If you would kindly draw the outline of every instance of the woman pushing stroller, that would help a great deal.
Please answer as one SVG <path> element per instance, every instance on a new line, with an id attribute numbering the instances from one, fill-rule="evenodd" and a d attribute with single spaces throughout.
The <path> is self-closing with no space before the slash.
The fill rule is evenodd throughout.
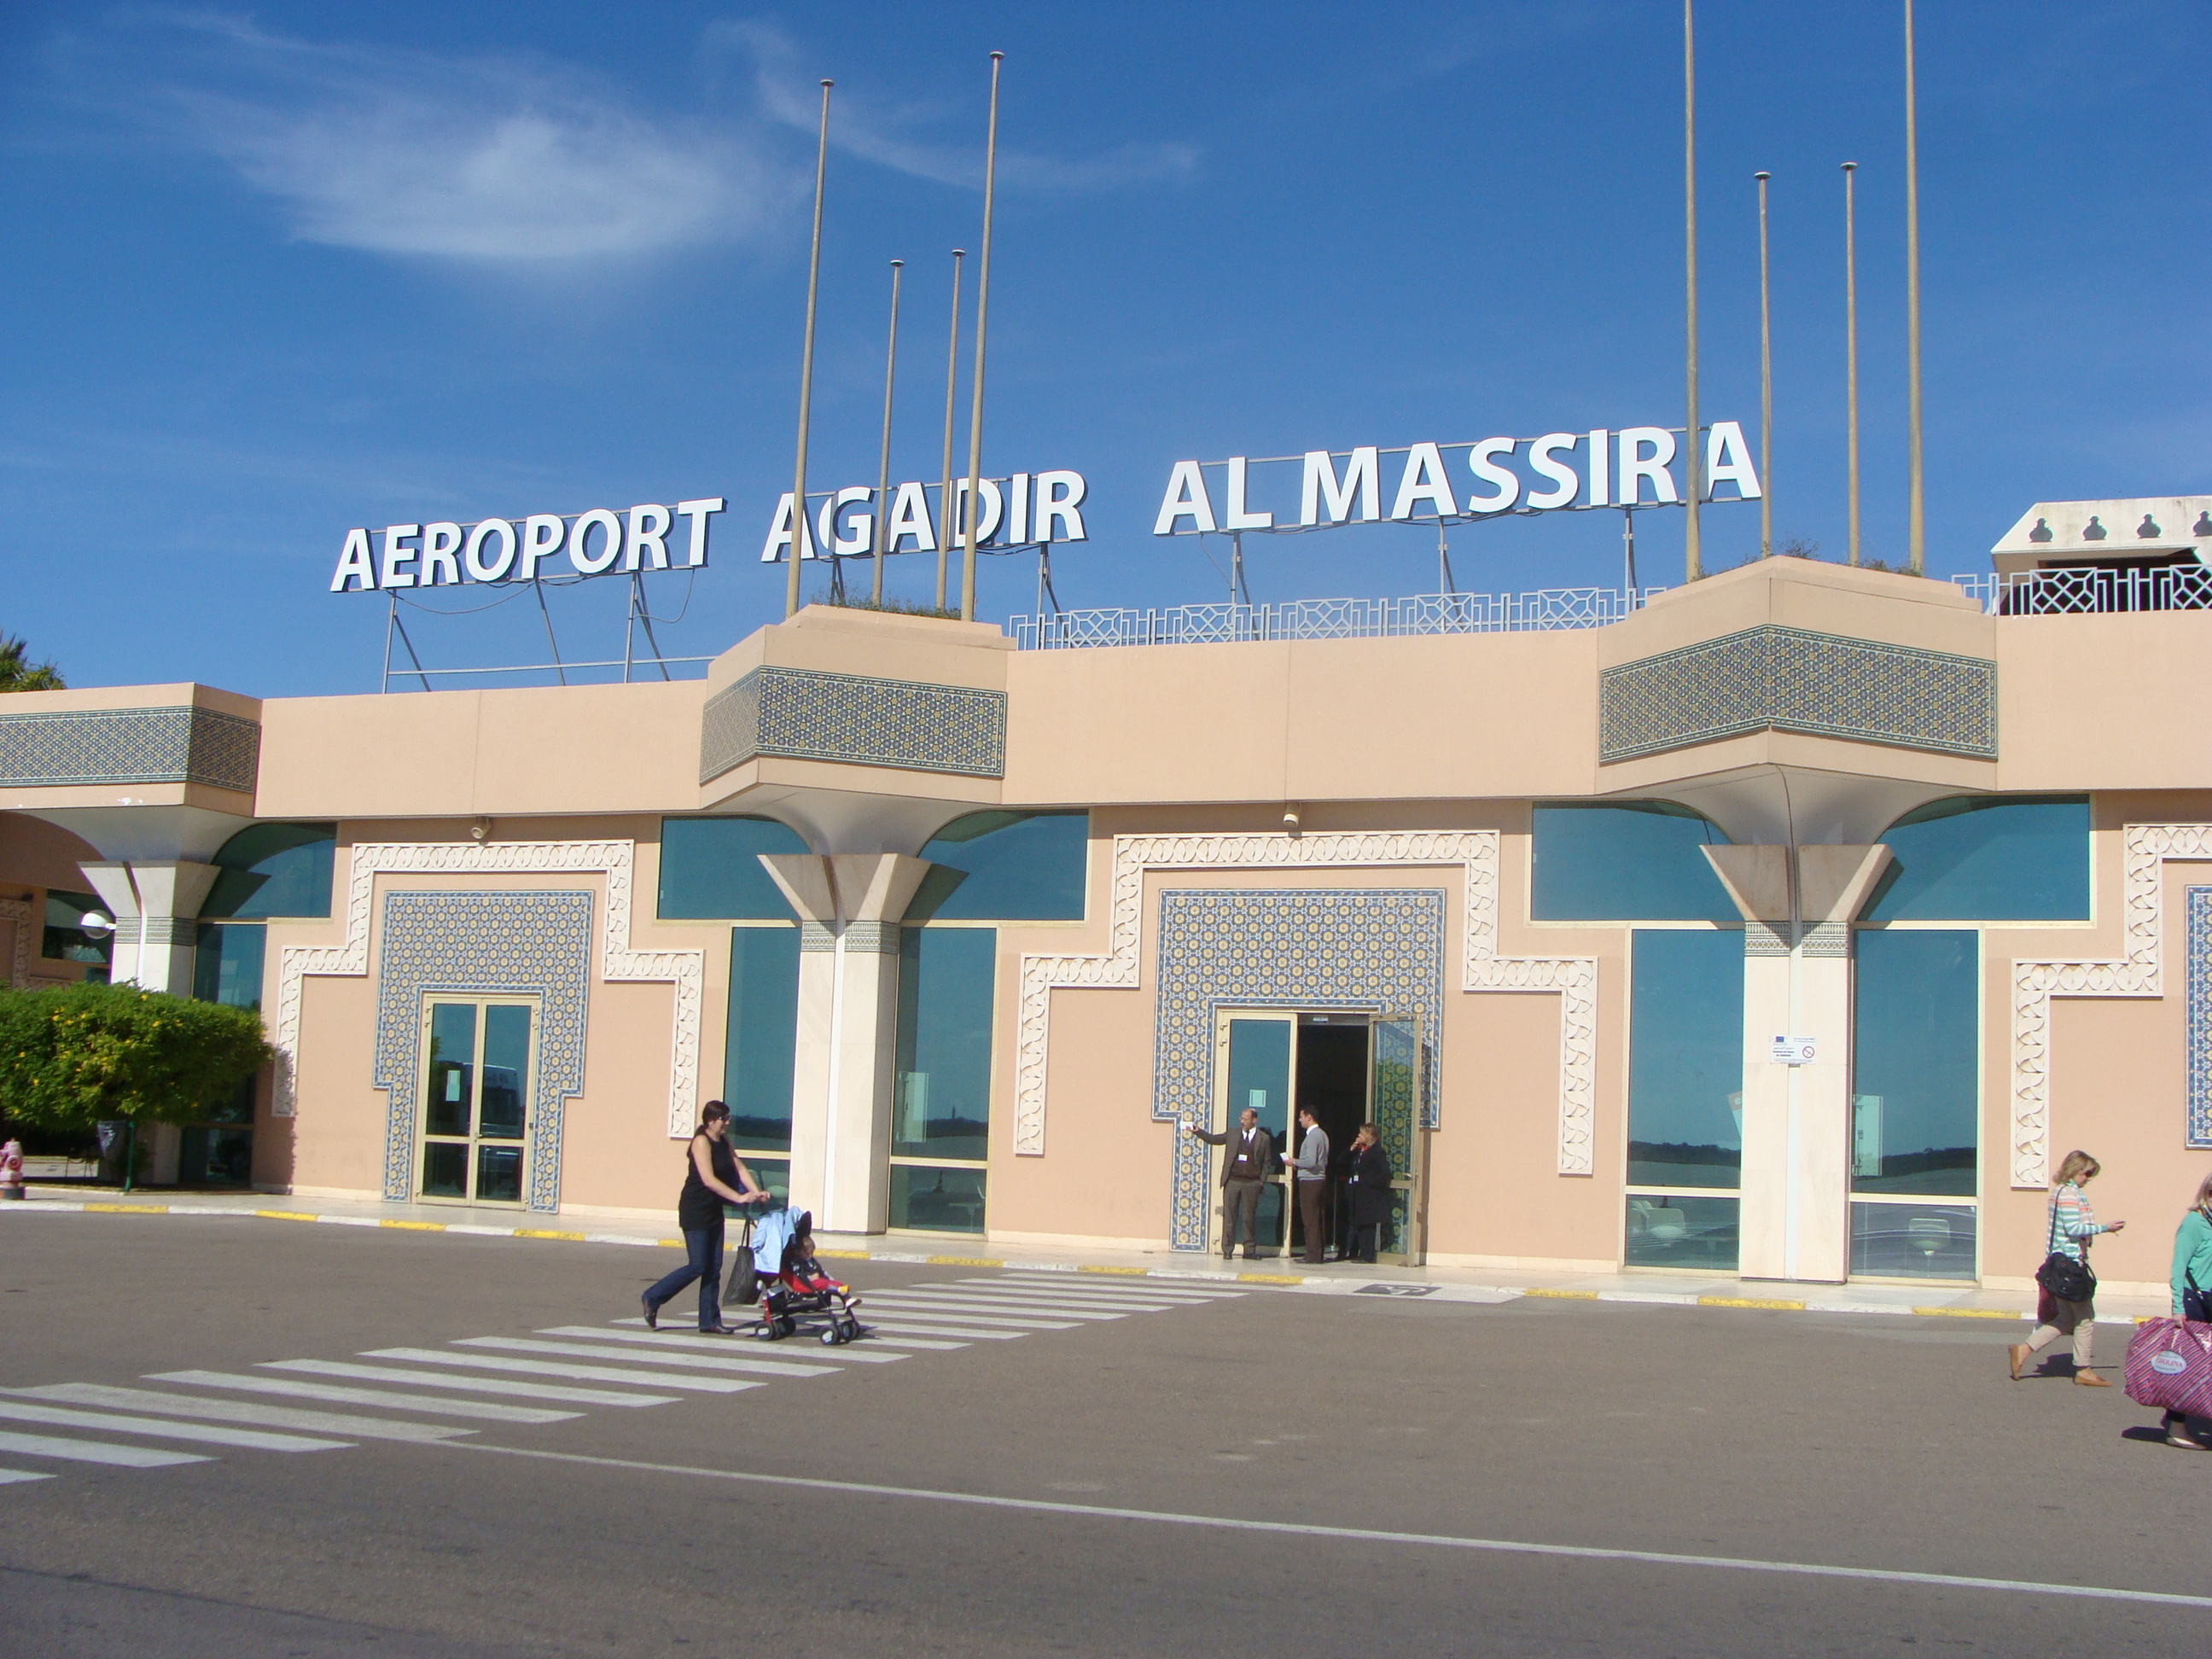
<path id="1" fill-rule="evenodd" d="M 670 1273 L 642 1294 L 641 1304 L 647 1327 L 657 1329 L 658 1311 L 696 1279 L 699 1280 L 698 1329 L 702 1334 L 735 1334 L 722 1323 L 719 1298 L 725 1203 L 742 1205 L 766 1200 L 769 1197 L 726 1144 L 730 1110 L 721 1100 L 708 1103 L 688 1150 L 686 1178 L 678 1204 L 678 1218 L 687 1248 L 687 1264 Z"/>

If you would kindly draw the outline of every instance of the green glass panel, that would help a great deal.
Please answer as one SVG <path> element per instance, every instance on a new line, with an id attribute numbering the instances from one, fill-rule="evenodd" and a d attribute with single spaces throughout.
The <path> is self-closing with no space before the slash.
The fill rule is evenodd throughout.
<path id="1" fill-rule="evenodd" d="M 247 1185 L 251 1180 L 252 1131 L 197 1126 L 181 1131 L 179 1179 L 183 1184 Z"/>
<path id="2" fill-rule="evenodd" d="M 892 1154 L 981 1161 L 987 1158 L 996 933 L 988 929 L 908 928 L 902 931 L 898 994 L 898 1022 Z"/>
<path id="3" fill-rule="evenodd" d="M 1893 858 L 1864 914 L 1869 921 L 2087 920 L 2091 914 L 2089 799 L 2080 797 L 1957 798 L 1933 803 L 1900 818 L 1881 837 Z"/>
<path id="4" fill-rule="evenodd" d="M 50 889 L 46 896 L 40 951 L 42 959 L 107 965 L 112 960 L 113 937 L 112 930 L 89 935 L 82 929 L 82 917 L 95 911 L 106 915 L 104 902 L 93 895 Z"/>
<path id="5" fill-rule="evenodd" d="M 1415 1020 L 1401 1018 L 1376 1020 L 1371 1029 L 1371 1066 L 1370 1111 L 1394 1176 L 1405 1176 L 1412 1169 L 1418 1114 L 1417 1091 L 1420 1056 L 1419 1024 Z"/>
<path id="6" fill-rule="evenodd" d="M 222 871 L 198 914 L 208 919 L 262 917 L 324 917 L 330 915 L 336 831 L 333 823 L 266 823 L 253 825 L 233 836 L 211 860 Z"/>
<path id="7" fill-rule="evenodd" d="M 792 908 L 759 861 L 759 854 L 805 854 L 809 849 L 802 838 L 788 827 L 770 819 L 743 817 L 669 817 L 661 820 L 658 915 L 667 920 L 789 920 Z"/>
<path id="8" fill-rule="evenodd" d="M 483 1068 L 477 1133 L 486 1139 L 520 1139 L 524 1133 L 529 1066 L 531 1008 L 518 1005 L 492 1005 L 484 1010 Z"/>
<path id="9" fill-rule="evenodd" d="M 1973 1196 L 1978 1190 L 1978 1073 L 1979 936 L 1975 931 L 1861 930 L 1856 935 L 1852 1188 L 1854 1191 Z"/>
<path id="10" fill-rule="evenodd" d="M 1628 1181 L 1631 1186 L 1735 1188 L 1740 1181 L 1743 1059 L 1744 935 L 1738 930 L 1638 930 L 1632 935 Z"/>
<path id="11" fill-rule="evenodd" d="M 1531 916 L 1538 920 L 1735 921 L 1739 915 L 1700 848 L 1728 842 L 1716 825 L 1690 810 L 1664 802 L 1636 802 L 1604 805 L 1540 805 L 1534 808 Z"/>
<path id="12" fill-rule="evenodd" d="M 1929 1278 L 1969 1280 L 1976 1278 L 1978 1213 L 1973 1206 L 1855 1202 L 1851 1204 L 1852 1274 L 1890 1278 Z"/>
<path id="13" fill-rule="evenodd" d="M 1628 1197 L 1625 1261 L 1630 1266 L 1675 1267 L 1692 1271 L 1734 1270 L 1738 1265 L 1738 1200 L 1734 1198 L 1632 1194 Z"/>
<path id="14" fill-rule="evenodd" d="M 1257 1111 L 1260 1127 L 1269 1133 L 1279 1152 L 1287 1148 L 1290 1126 L 1291 1022 L 1285 1019 L 1230 1019 L 1226 1128 L 1241 1124 L 1241 1113 L 1249 1108 Z"/>
<path id="15" fill-rule="evenodd" d="M 790 1146 L 800 937 L 796 926 L 732 928 L 723 1097 L 732 1113 L 729 1144 L 740 1150 L 787 1152 Z"/>
<path id="16" fill-rule="evenodd" d="M 519 1202 L 521 1198 L 522 1151 L 519 1147 L 483 1146 L 477 1148 L 477 1200 L 489 1202 Z"/>
<path id="17" fill-rule="evenodd" d="M 432 1006 L 431 1042 L 424 1120 L 427 1134 L 464 1136 L 471 1132 L 471 1086 L 474 1072 L 477 1008 L 473 1004 L 439 1003 Z"/>
<path id="18" fill-rule="evenodd" d="M 431 1197 L 465 1198 L 467 1194 L 468 1146 L 465 1142 L 426 1142 L 423 1147 L 422 1194 Z"/>
<path id="19" fill-rule="evenodd" d="M 756 1185 L 769 1193 L 777 1206 L 787 1206 L 789 1192 L 789 1164 L 787 1160 L 763 1160 L 743 1155 L 740 1160 L 752 1175 Z M 770 1206 L 756 1204 L 742 1207 L 725 1204 L 726 1217 L 757 1216 L 765 1213 Z"/>
<path id="20" fill-rule="evenodd" d="M 259 924 L 202 924 L 196 930 L 193 995 L 197 1000 L 258 1011 L 261 1006 L 265 964 L 266 927 Z"/>
<path id="21" fill-rule="evenodd" d="M 895 1164 L 891 1167 L 889 1224 L 892 1228 L 943 1232 L 980 1234 L 984 1231 L 986 1176 L 983 1170 Z"/>
<path id="22" fill-rule="evenodd" d="M 945 827 L 923 848 L 921 856 L 933 866 L 906 912 L 909 921 L 936 920 L 983 921 L 1082 920 L 1084 915 L 1089 822 L 1087 813 L 1024 813 L 995 811 L 970 814 Z"/>

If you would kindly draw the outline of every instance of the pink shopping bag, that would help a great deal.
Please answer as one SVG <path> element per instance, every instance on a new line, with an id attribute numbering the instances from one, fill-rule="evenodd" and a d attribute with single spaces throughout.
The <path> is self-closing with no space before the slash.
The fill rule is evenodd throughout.
<path id="1" fill-rule="evenodd" d="M 2212 1416 L 2212 1325 L 2159 1316 L 2140 1324 L 2130 1343 L 2124 1366 L 2125 1392 L 2139 1405 L 2159 1407 L 2192 1416 Z"/>

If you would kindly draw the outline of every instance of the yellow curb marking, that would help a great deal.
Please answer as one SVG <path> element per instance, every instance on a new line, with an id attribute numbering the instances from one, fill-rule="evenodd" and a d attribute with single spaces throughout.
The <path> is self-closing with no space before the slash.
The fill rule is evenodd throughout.
<path id="1" fill-rule="evenodd" d="M 378 1226 L 387 1229 L 439 1232 L 446 1231 L 447 1224 L 417 1220 L 392 1219 L 380 1219 Z"/>
<path id="2" fill-rule="evenodd" d="M 837 1259 L 861 1260 L 866 1261 L 873 1259 L 870 1253 L 866 1251 L 817 1249 L 817 1256 Z M 661 1243 L 681 1247 L 683 1241 L 679 1240 L 665 1240 Z"/>
<path id="3" fill-rule="evenodd" d="M 1523 1297 L 1570 1299 L 1598 1299 L 1595 1291 L 1531 1287 L 1523 1290 L 1521 1293 Z"/>
<path id="4" fill-rule="evenodd" d="M 313 1214 L 307 1212 L 260 1209 L 252 1212 L 258 1218 L 293 1221 L 313 1222 L 319 1218 Z"/>
<path id="5" fill-rule="evenodd" d="M 1784 1299 L 1731 1297 L 1713 1296 L 1698 1297 L 1697 1305 L 1702 1306 L 1803 1311 L 1807 1304 L 1801 1300 Z"/>
<path id="6" fill-rule="evenodd" d="M 1085 1273 L 1134 1276 L 1147 1276 L 1152 1271 L 1146 1267 L 1138 1267 L 1104 1265 L 1079 1265 L 1077 1272 Z"/>
<path id="7" fill-rule="evenodd" d="M 687 1242 L 679 1237 L 678 1238 L 664 1238 L 655 1241 L 659 1248 L 687 1249 Z"/>
<path id="8" fill-rule="evenodd" d="M 88 1201 L 82 1206 L 86 1212 L 122 1213 L 165 1214 L 169 1212 L 169 1206 L 112 1202 Z"/>
<path id="9" fill-rule="evenodd" d="M 952 1255 L 933 1255 L 924 1258 L 928 1265 L 955 1266 L 999 1268 L 1005 1265 L 1000 1260 Z"/>
<path id="10" fill-rule="evenodd" d="M 513 1236 L 517 1237 L 558 1240 L 574 1242 L 586 1242 L 588 1236 L 581 1232 L 546 1230 L 531 1230 L 520 1229 L 513 1231 Z"/>
<path id="11" fill-rule="evenodd" d="M 1300 1285 L 1304 1282 L 1304 1276 L 1288 1275 L 1277 1275 L 1246 1273 L 1237 1275 L 1237 1282 Z"/>
<path id="12" fill-rule="evenodd" d="M 1911 1310 L 1913 1315 L 1925 1316 L 1946 1316 L 2006 1320 L 2027 1319 L 2027 1315 L 2008 1310 L 1941 1307 L 1916 1307 Z"/>

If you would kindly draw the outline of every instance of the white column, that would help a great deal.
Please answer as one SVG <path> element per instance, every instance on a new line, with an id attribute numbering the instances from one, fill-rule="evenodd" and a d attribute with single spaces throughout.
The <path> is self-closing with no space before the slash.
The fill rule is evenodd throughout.
<path id="1" fill-rule="evenodd" d="M 1778 845 L 1705 847 L 1703 850 L 1745 921 L 1738 1273 L 1747 1278 L 1787 1278 L 1790 1245 L 1791 1145 L 1795 1126 L 1789 1068 L 1769 1063 L 1771 1036 L 1793 1030 L 1791 952 L 1795 936 L 1789 847 Z"/>
<path id="2" fill-rule="evenodd" d="M 220 872 L 216 866 L 184 860 L 88 863 L 78 866 L 116 920 L 112 976 L 117 983 L 135 982 L 146 989 L 189 996 L 191 990 L 197 921 L 199 908 Z"/>

